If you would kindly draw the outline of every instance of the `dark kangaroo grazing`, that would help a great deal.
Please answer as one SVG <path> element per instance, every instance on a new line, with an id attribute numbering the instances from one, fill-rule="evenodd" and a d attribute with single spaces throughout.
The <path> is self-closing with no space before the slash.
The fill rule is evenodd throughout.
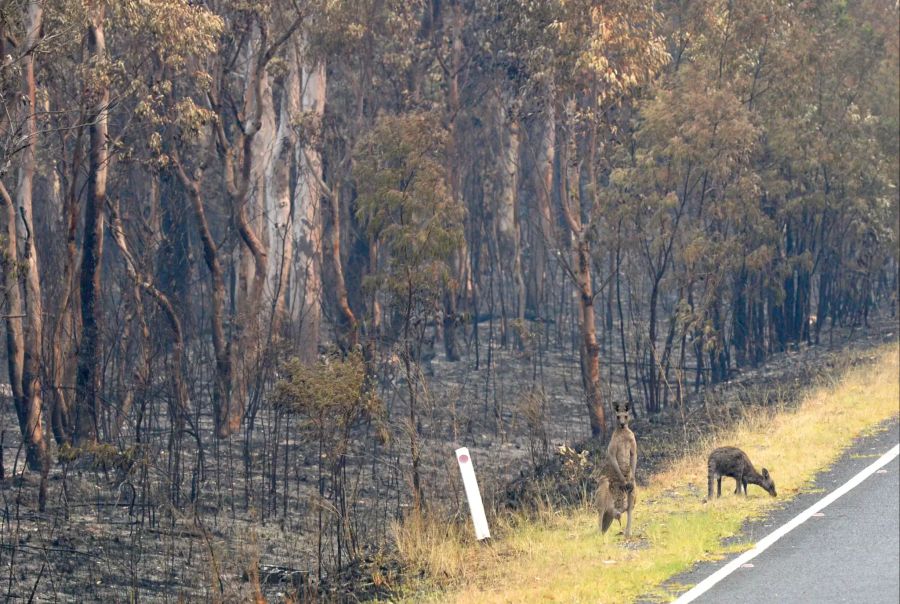
<path id="1" fill-rule="evenodd" d="M 717 497 L 721 497 L 721 487 L 722 477 L 726 476 L 734 478 L 736 482 L 735 494 L 740 494 L 743 489 L 743 495 L 747 496 L 747 484 L 755 484 L 763 488 L 772 496 L 777 496 L 775 485 L 767 469 L 763 467 L 761 473 L 757 472 L 747 455 L 741 450 L 735 447 L 725 446 L 714 450 L 710 455 L 708 461 L 708 498 L 713 499 L 713 483 L 717 480 Z"/>
<path id="2" fill-rule="evenodd" d="M 634 482 L 637 462 L 637 448 L 635 436 L 628 426 L 630 419 L 630 410 L 627 404 L 621 406 L 617 404 L 615 408 L 616 418 L 616 427 L 611 437 L 605 458 L 599 468 L 598 488 L 595 499 L 599 514 L 601 532 L 606 533 L 613 520 L 620 520 L 621 514 L 626 512 L 627 520 L 624 535 L 630 537 L 632 516 L 635 500 Z"/>

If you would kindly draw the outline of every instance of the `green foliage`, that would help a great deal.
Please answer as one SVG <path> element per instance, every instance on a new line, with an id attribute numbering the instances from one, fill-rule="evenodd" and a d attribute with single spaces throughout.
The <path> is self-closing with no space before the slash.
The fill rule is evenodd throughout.
<path id="1" fill-rule="evenodd" d="M 295 358 L 287 362 L 283 367 L 284 377 L 276 382 L 271 400 L 277 408 L 306 417 L 312 425 L 335 424 L 345 427 L 363 417 L 373 417 L 379 414 L 382 402 L 366 388 L 366 365 L 360 353 L 352 353 L 346 357 L 330 356 L 311 364 L 306 364 Z"/>
<path id="2" fill-rule="evenodd" d="M 640 0 L 620 0 L 600 4 L 589 0 L 496 0 L 482 3 L 480 10 L 482 19 L 491 25 L 480 33 L 483 51 L 487 54 L 496 54 L 498 63 L 506 67 L 508 74 L 513 74 L 526 89 L 551 90 L 567 98 L 590 89 L 595 98 L 590 104 L 602 106 L 617 102 L 634 88 L 650 80 L 669 59 L 660 27 L 660 16 L 651 3 Z"/>
<path id="3" fill-rule="evenodd" d="M 327 451 L 318 462 L 335 470 L 346 462 L 345 456 L 352 442 L 351 429 L 356 423 L 368 419 L 373 421 L 378 439 L 386 443 L 391 437 L 383 417 L 383 403 L 376 393 L 366 386 L 366 366 L 361 354 L 353 353 L 345 357 L 335 355 L 326 357 L 313 364 L 306 364 L 295 358 L 288 361 L 282 368 L 284 376 L 276 382 L 270 399 L 275 407 L 303 418 L 301 426 L 317 435 L 321 447 Z"/>
<path id="4" fill-rule="evenodd" d="M 142 45 L 141 51 L 154 53 L 167 67 L 179 70 L 185 67 L 188 60 L 192 57 L 213 53 L 218 47 L 218 39 L 224 28 L 223 19 L 198 3 L 189 2 L 185 0 L 126 0 L 112 3 L 112 28 L 119 28 L 138 37 Z"/>
<path id="5" fill-rule="evenodd" d="M 373 283 L 401 300 L 421 302 L 436 297 L 451 279 L 449 264 L 453 253 L 462 244 L 465 209 L 449 192 L 445 171 L 447 132 L 432 114 L 419 113 L 402 116 L 382 116 L 355 150 L 356 162 L 353 175 L 357 185 L 358 197 L 357 217 L 364 225 L 369 236 L 380 244 L 383 254 L 381 269 L 371 277 Z"/>
<path id="6" fill-rule="evenodd" d="M 323 0 L 311 16 L 312 24 L 309 30 L 309 47 L 314 57 L 329 60 L 341 58 L 357 65 L 366 61 L 366 53 L 371 53 L 377 48 L 379 63 L 385 74 L 399 74 L 409 67 L 415 45 L 410 43 L 415 38 L 426 3 L 422 0 Z"/>
<path id="7" fill-rule="evenodd" d="M 120 450 L 114 445 L 107 443 L 90 442 L 77 447 L 66 444 L 61 445 L 57 452 L 57 457 L 60 462 L 71 463 L 81 459 L 87 459 L 91 468 L 104 471 L 115 470 L 126 476 L 134 470 L 136 465 L 149 463 L 145 448 L 138 444 Z"/>
<path id="8" fill-rule="evenodd" d="M 663 4 L 669 38 L 677 44 L 673 65 L 636 106 L 637 112 L 623 133 L 624 144 L 611 158 L 611 203 L 601 209 L 608 224 L 618 224 L 629 235 L 623 243 L 640 258 L 649 275 L 671 275 L 664 287 L 693 288 L 693 309 L 678 311 L 684 325 L 710 336 L 725 337 L 710 315 L 728 296 L 721 293 L 730 278 L 750 302 L 757 300 L 786 303 L 785 280 L 811 274 L 836 262 L 872 265 L 878 241 L 892 240 L 889 215 L 896 210 L 897 115 L 896 74 L 897 34 L 877 25 L 896 10 L 876 0 L 859 9 L 840 2 L 794 5 L 777 2 Z M 867 81 L 887 69 L 892 65 L 893 94 Z M 847 230 L 832 229 L 840 222 Z"/>

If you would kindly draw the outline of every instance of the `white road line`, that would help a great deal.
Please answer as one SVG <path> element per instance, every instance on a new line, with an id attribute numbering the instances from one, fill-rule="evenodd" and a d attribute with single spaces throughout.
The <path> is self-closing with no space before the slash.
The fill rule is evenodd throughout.
<path id="1" fill-rule="evenodd" d="M 706 592 L 727 576 L 760 554 L 782 537 L 820 511 L 857 486 L 868 477 L 890 462 L 900 454 L 900 445 L 895 445 L 892 449 L 837 489 L 759 541 L 754 548 L 741 555 L 702 581 L 675 600 L 673 604 L 686 604 L 693 601 Z"/>

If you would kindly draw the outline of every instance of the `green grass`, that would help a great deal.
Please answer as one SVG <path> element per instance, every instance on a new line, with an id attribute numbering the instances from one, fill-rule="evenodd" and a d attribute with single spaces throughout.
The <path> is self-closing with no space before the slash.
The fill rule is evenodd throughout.
<path id="1" fill-rule="evenodd" d="M 817 472 L 829 466 L 855 438 L 898 414 L 900 357 L 896 344 L 879 350 L 874 364 L 858 367 L 837 378 L 832 386 L 812 389 L 795 411 L 775 413 L 757 412 L 746 417 L 736 428 L 711 439 L 650 479 L 648 488 L 640 489 L 634 515 L 634 537 L 625 541 L 615 524 L 606 536 L 599 534 L 596 512 L 587 508 L 564 511 L 544 509 L 534 519 L 514 514 L 493 520 L 495 539 L 489 544 L 476 544 L 466 530 L 420 520 L 413 526 L 396 527 L 397 541 L 409 570 L 426 578 L 407 587 L 404 598 L 409 601 L 473 603 L 490 602 L 630 602 L 642 594 L 667 602 L 680 592 L 677 586 L 659 587 L 667 579 L 689 568 L 692 564 L 750 548 L 752 543 L 722 544 L 723 539 L 737 535 L 746 520 L 766 513 L 785 499 L 811 489 L 810 482 Z M 711 448 L 726 444 L 743 448 L 758 467 L 768 467 L 779 491 L 779 499 L 770 498 L 762 489 L 751 485 L 748 499 L 733 495 L 734 481 L 723 479 L 723 498 L 706 503 L 706 455 Z"/>

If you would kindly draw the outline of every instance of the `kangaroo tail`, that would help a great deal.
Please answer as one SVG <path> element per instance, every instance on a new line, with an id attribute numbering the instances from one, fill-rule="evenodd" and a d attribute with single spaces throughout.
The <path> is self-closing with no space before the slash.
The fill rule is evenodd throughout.
<path id="1" fill-rule="evenodd" d="M 613 511 L 604 511 L 601 515 L 601 531 L 605 534 L 608 530 L 616 516 Z"/>

